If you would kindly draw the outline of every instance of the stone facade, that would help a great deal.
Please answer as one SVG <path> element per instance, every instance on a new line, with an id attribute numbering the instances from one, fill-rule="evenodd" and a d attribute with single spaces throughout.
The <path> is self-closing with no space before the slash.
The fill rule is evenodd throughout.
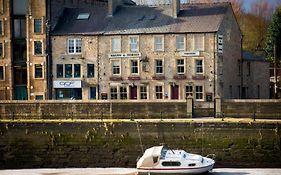
<path id="1" fill-rule="evenodd" d="M 0 99 L 5 100 L 9 100 L 13 99 L 18 100 L 24 100 L 45 99 L 47 91 L 46 72 L 46 58 L 47 56 L 45 52 L 46 48 L 46 31 L 45 27 L 46 15 L 46 5 L 45 1 L 36 1 L 26 0 L 22 1 L 18 0 L 1 0 L 0 4 L 2 28 L 1 42 L 2 46 L 2 57 L 0 61 L 1 76 L 3 74 L 3 78 L 1 77 L 0 84 Z"/>

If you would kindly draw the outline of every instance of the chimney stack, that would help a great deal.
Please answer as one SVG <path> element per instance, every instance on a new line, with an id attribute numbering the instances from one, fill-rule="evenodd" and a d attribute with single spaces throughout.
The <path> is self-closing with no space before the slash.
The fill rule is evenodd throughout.
<path id="1" fill-rule="evenodd" d="M 172 0 L 172 4 L 171 2 L 172 6 L 172 16 L 173 18 L 177 18 L 180 11 L 180 0 Z"/>
<path id="2" fill-rule="evenodd" d="M 114 14 L 114 13 L 118 6 L 122 5 L 123 4 L 123 0 L 108 0 L 108 16 L 112 17 Z"/>

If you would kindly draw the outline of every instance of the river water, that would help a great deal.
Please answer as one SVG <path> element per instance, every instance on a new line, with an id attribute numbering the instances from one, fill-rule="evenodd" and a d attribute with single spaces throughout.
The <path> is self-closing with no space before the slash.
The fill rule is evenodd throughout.
<path id="1" fill-rule="evenodd" d="M 136 175 L 137 170 L 132 168 L 75 168 L 71 169 L 67 168 L 69 169 L 34 169 L 12 170 L 0 170 L 0 175 Z M 209 173 L 209 175 L 280 175 L 281 173 L 281 169 L 236 169 L 222 168 L 218 168 Z"/>

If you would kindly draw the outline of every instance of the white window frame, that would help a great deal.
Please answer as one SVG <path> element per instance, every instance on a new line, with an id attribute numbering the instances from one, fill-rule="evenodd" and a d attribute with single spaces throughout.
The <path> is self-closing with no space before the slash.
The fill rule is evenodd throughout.
<path id="1" fill-rule="evenodd" d="M 181 59 L 176 59 L 176 71 L 178 75 L 182 75 L 185 74 L 186 70 L 186 60 L 183 58 L 179 58 Z M 184 64 L 179 66 L 183 67 L 181 66 L 183 66 L 184 70 L 184 72 L 178 72 L 178 66 L 179 68 L 178 62 L 179 60 L 183 60 L 184 62 Z"/>
<path id="2" fill-rule="evenodd" d="M 111 52 L 117 53 L 115 52 L 121 52 L 122 48 L 122 45 L 121 36 L 114 36 L 116 37 L 111 37 L 110 41 L 111 45 L 111 48 L 110 46 Z M 116 38 L 117 41 L 118 39 L 119 47 L 116 49 L 113 48 L 113 43 L 115 42 L 113 42 Z"/>
<path id="3" fill-rule="evenodd" d="M 111 59 L 111 75 L 114 76 L 120 76 L 121 74 L 121 59 Z M 119 74 L 114 74 L 114 71 L 113 62 L 119 62 Z"/>
<path id="4" fill-rule="evenodd" d="M 164 35 L 155 35 L 154 38 L 154 51 L 164 51 L 164 46 L 165 42 L 164 39 Z M 156 40 L 157 38 L 161 38 L 161 43 L 157 43 Z M 161 47 L 161 48 L 158 49 L 157 46 L 158 45 L 162 46 Z"/>
<path id="5" fill-rule="evenodd" d="M 89 94 L 88 99 L 91 100 L 97 100 L 98 99 L 98 95 L 97 90 L 98 90 L 97 86 L 93 85 L 92 87 L 91 85 L 88 89 L 88 96 Z M 92 88 L 95 87 L 96 89 L 96 94 L 95 92 L 96 99 L 92 99 L 91 96 L 91 88 Z"/>
<path id="6" fill-rule="evenodd" d="M 139 50 L 139 36 L 129 36 L 129 48 L 130 52 L 138 52 Z M 132 43 L 132 40 L 130 39 L 136 39 L 136 43 Z M 136 48 L 134 49 L 133 50 L 132 45 L 136 45 Z"/>
<path id="7" fill-rule="evenodd" d="M 162 85 L 155 85 L 154 89 L 155 87 L 155 92 L 154 90 L 155 94 L 155 98 L 156 100 L 160 100 L 164 99 L 164 86 Z M 160 92 L 157 92 L 157 87 L 161 87 L 162 93 L 162 98 L 157 98 L 157 94 L 160 94 Z"/>
<path id="8" fill-rule="evenodd" d="M 158 75 L 163 75 L 164 73 L 164 59 L 155 59 L 154 64 L 155 64 L 154 69 L 155 67 L 155 74 Z M 162 61 L 162 73 L 157 73 L 157 61 Z"/>
<path id="9" fill-rule="evenodd" d="M 0 64 L 0 68 L 2 66 L 3 68 L 3 79 L 0 79 L 0 81 L 5 81 L 5 65 L 1 65 Z"/>
<path id="10" fill-rule="evenodd" d="M 77 55 L 82 54 L 82 39 L 80 38 L 68 38 L 67 43 L 67 53 L 71 55 Z M 69 43 L 72 39 L 73 41 L 73 48 L 74 46 L 73 52 L 70 52 L 70 48 L 69 50 L 70 44 Z M 77 51 L 77 41 L 80 41 L 81 46 L 80 44 L 81 51 Z"/>
<path id="11" fill-rule="evenodd" d="M 202 85 L 195 85 L 194 88 L 194 96 L 196 101 L 204 101 L 204 86 Z M 198 94 L 201 93 L 202 93 L 202 99 L 198 99 L 197 97 L 197 93 Z M 201 87 L 200 86 L 202 87 L 202 92 L 197 92 L 197 87 Z"/>
<path id="12" fill-rule="evenodd" d="M 149 89 L 148 85 L 140 85 L 139 87 L 139 91 L 140 95 L 139 96 L 141 100 L 147 100 L 150 98 L 148 96 L 149 92 L 148 94 Z M 144 87 L 146 88 L 146 92 L 142 91 L 143 86 Z M 143 93 L 144 94 L 146 94 L 146 98 L 142 98 Z"/>
<path id="13" fill-rule="evenodd" d="M 191 97 L 194 97 L 194 86 L 190 84 L 186 84 L 188 85 L 185 85 L 185 93 L 186 99 L 188 97 L 187 93 L 191 94 L 192 94 Z M 189 91 L 187 92 L 187 87 L 191 87 L 192 89 L 192 91 Z"/>
<path id="14" fill-rule="evenodd" d="M 205 35 L 203 34 L 194 34 L 193 36 L 194 46 L 194 50 L 199 51 L 204 51 L 205 49 Z M 203 37 L 200 39 L 202 39 L 201 43 L 202 41 L 202 48 L 197 48 L 197 41 L 198 37 Z"/>
<path id="15" fill-rule="evenodd" d="M 195 59 L 194 60 L 194 66 L 195 70 L 194 71 L 196 75 L 204 75 L 204 59 L 202 58 L 197 58 Z M 197 61 L 202 61 L 202 72 L 197 72 L 197 63 L 196 65 Z"/>
<path id="16" fill-rule="evenodd" d="M 43 56 L 44 54 L 44 44 L 43 40 L 34 40 L 33 43 L 33 55 L 36 56 Z M 35 42 L 41 42 L 41 48 L 42 46 L 41 50 L 41 54 L 36 54 L 35 51 Z"/>
<path id="17" fill-rule="evenodd" d="M 110 89 L 110 93 L 109 93 L 111 101 L 112 100 L 117 100 L 118 98 L 118 87 L 116 86 L 110 86 L 109 91 Z M 111 90 L 112 88 L 116 88 L 116 98 L 112 98 L 112 91 Z M 115 96 L 115 93 L 114 94 Z"/>
<path id="18" fill-rule="evenodd" d="M 128 98 L 128 87 L 126 86 L 119 86 L 119 99 L 122 100 L 127 100 Z M 126 93 L 122 92 L 121 93 L 121 88 L 122 88 L 126 89 Z M 122 94 L 123 95 L 126 94 L 125 98 L 121 98 Z"/>
<path id="19" fill-rule="evenodd" d="M 139 75 L 140 73 L 140 63 L 138 59 L 130 59 L 130 74 L 133 75 Z M 137 68 L 138 72 L 137 73 L 133 73 L 132 70 L 133 68 L 132 61 L 136 61 L 138 65 Z"/>
<path id="20" fill-rule="evenodd" d="M 36 63 L 32 65 L 35 65 L 32 67 L 34 67 L 33 71 L 34 69 L 33 73 L 34 71 L 34 77 L 33 75 L 34 79 L 38 79 L 36 80 L 40 79 L 44 79 L 44 65 L 41 63 Z M 41 65 L 42 69 L 42 77 L 37 78 L 35 77 L 36 71 L 36 65 Z"/>
<path id="21" fill-rule="evenodd" d="M 175 38 L 176 43 L 175 41 L 176 44 L 175 44 L 177 52 L 178 51 L 185 51 L 186 49 L 186 36 L 183 34 L 179 35 L 176 35 Z M 178 48 L 178 43 L 179 43 L 177 38 L 179 37 L 183 37 L 183 42 L 184 43 L 180 42 L 181 46 L 183 43 L 183 48 Z"/>

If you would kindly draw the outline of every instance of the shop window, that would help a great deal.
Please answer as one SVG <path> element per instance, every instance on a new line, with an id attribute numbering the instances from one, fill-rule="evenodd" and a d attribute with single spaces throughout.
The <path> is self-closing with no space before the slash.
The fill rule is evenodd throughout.
<path id="1" fill-rule="evenodd" d="M 74 78 L 80 78 L 81 76 L 81 65 L 79 64 L 74 64 Z"/>
<path id="2" fill-rule="evenodd" d="M 121 37 L 113 37 L 115 38 L 111 38 L 111 51 L 114 52 L 121 52 Z"/>
<path id="3" fill-rule="evenodd" d="M 0 66 L 0 80 L 4 80 L 4 66 Z"/>
<path id="4" fill-rule="evenodd" d="M 42 55 L 43 51 L 43 45 L 42 41 L 34 41 L 34 55 Z"/>
<path id="5" fill-rule="evenodd" d="M 129 37 L 130 45 L 130 51 L 133 52 L 137 52 L 139 49 L 139 37 L 133 36 L 135 37 Z"/>
<path id="6" fill-rule="evenodd" d="M 98 99 L 96 98 L 97 88 L 95 87 L 90 87 L 90 99 L 94 99 L 92 100 Z"/>
<path id="7" fill-rule="evenodd" d="M 43 78 L 43 76 L 42 65 L 40 64 L 35 64 L 35 78 Z"/>
<path id="8" fill-rule="evenodd" d="M 80 39 L 68 39 L 68 53 L 71 54 L 80 54 L 82 51 L 82 40 Z"/>
<path id="9" fill-rule="evenodd" d="M 185 63 L 184 59 L 178 59 L 177 62 L 177 74 L 184 74 L 185 72 Z"/>
<path id="10" fill-rule="evenodd" d="M 94 68 L 94 64 L 87 64 L 87 77 L 89 78 L 93 78 L 94 76 L 94 70 L 95 72 Z"/>
<path id="11" fill-rule="evenodd" d="M 39 19 L 34 19 L 34 33 L 42 33 L 42 19 L 38 18 Z"/>
<path id="12" fill-rule="evenodd" d="M 186 97 L 191 96 L 192 98 L 193 94 L 193 86 L 191 85 L 187 85 L 186 88 L 186 92 L 185 90 L 186 94 Z"/>
<path id="13" fill-rule="evenodd" d="M 57 64 L 57 78 L 63 78 L 63 64 Z"/>
<path id="14" fill-rule="evenodd" d="M 140 86 L 140 99 L 148 99 L 147 92 L 147 86 Z"/>
<path id="15" fill-rule="evenodd" d="M 121 65 L 120 67 L 120 61 L 118 60 L 112 60 L 111 65 L 112 63 L 112 75 L 120 75 L 121 73 L 120 69 Z"/>
<path id="16" fill-rule="evenodd" d="M 185 49 L 185 36 L 183 35 L 177 35 L 176 38 L 176 50 L 180 51 L 184 51 Z"/>
<path id="17" fill-rule="evenodd" d="M 195 60 L 195 73 L 198 74 L 203 74 L 203 60 Z"/>
<path id="18" fill-rule="evenodd" d="M 110 89 L 111 93 L 111 99 L 114 100 L 112 99 L 117 99 L 117 87 L 111 87 L 111 91 Z"/>
<path id="19" fill-rule="evenodd" d="M 196 100 L 203 100 L 203 86 L 196 86 L 195 89 L 195 96 Z"/>
<path id="20" fill-rule="evenodd" d="M 154 50 L 157 51 L 164 51 L 164 36 L 154 36 Z"/>
<path id="21" fill-rule="evenodd" d="M 131 60 L 131 74 L 138 74 L 138 60 Z"/>
<path id="22" fill-rule="evenodd" d="M 154 73 L 159 74 L 163 74 L 163 60 L 155 60 L 155 70 L 156 72 Z"/>
<path id="23" fill-rule="evenodd" d="M 157 86 L 155 87 L 156 99 L 163 99 L 163 87 L 161 86 Z"/>
<path id="24" fill-rule="evenodd" d="M 127 87 L 122 87 L 121 85 L 120 90 L 120 99 L 127 99 Z"/>
<path id="25" fill-rule="evenodd" d="M 65 64 L 65 78 L 72 78 L 72 64 Z"/>

